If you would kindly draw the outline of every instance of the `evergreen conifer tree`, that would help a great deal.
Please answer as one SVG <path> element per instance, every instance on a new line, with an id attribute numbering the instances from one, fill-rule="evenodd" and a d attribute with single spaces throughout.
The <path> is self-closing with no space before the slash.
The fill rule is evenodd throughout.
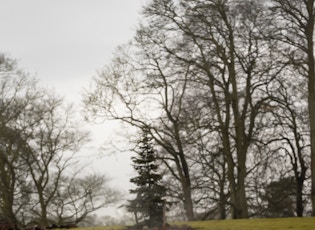
<path id="1" fill-rule="evenodd" d="M 133 157 L 132 156 L 133 166 L 138 175 L 129 181 L 136 185 L 136 188 L 130 190 L 130 193 L 136 195 L 135 199 L 129 200 L 129 204 L 127 207 L 128 211 L 135 213 L 137 223 L 141 222 L 142 224 L 150 226 L 159 226 L 163 224 L 163 215 L 164 201 L 163 199 L 166 193 L 166 189 L 161 183 L 162 175 L 158 173 L 157 156 L 156 152 L 153 147 L 153 142 L 147 130 L 143 130 L 143 134 L 140 140 L 137 144 L 136 150 L 137 156 Z"/>

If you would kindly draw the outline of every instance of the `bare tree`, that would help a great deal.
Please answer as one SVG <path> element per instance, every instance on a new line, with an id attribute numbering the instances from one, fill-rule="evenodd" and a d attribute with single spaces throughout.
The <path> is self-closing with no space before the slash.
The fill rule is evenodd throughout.
<path id="1" fill-rule="evenodd" d="M 213 139 L 218 138 L 216 135 L 207 134 L 208 141 L 205 137 L 195 143 L 195 148 L 198 148 L 190 158 L 194 162 L 192 172 L 192 180 L 195 181 L 193 189 L 194 189 L 195 205 L 197 213 L 200 219 L 226 219 L 227 217 L 229 204 L 228 199 L 229 195 L 227 183 L 227 163 L 225 158 L 221 151 L 220 141 L 214 142 Z"/>
<path id="2" fill-rule="evenodd" d="M 55 195 L 49 208 L 50 217 L 50 221 L 62 225 L 69 223 L 74 223 L 76 224 L 85 221 L 91 213 L 115 203 L 122 199 L 122 194 L 109 186 L 109 180 L 103 175 L 92 174 L 88 175 L 81 175 L 76 173 L 70 177 L 63 177 L 60 182 Z"/>
<path id="3" fill-rule="evenodd" d="M 190 134 L 185 134 L 182 129 L 182 109 L 187 90 L 187 75 L 189 68 L 181 69 L 170 65 L 166 59 L 162 60 L 160 56 L 156 57 L 153 45 L 145 42 L 141 33 L 139 33 L 138 41 L 131 49 L 137 46 L 141 46 L 139 50 L 133 50 L 133 55 L 136 55 L 138 59 L 134 61 L 135 56 L 130 55 L 128 48 L 122 49 L 113 62 L 112 66 L 110 66 L 95 79 L 95 88 L 85 95 L 85 104 L 88 111 L 93 118 L 101 117 L 109 119 L 116 119 L 141 129 L 146 129 L 158 145 L 162 147 L 167 155 L 164 156 L 164 162 L 176 179 L 181 183 L 182 189 L 182 196 L 184 201 L 188 219 L 193 220 L 193 204 L 191 194 L 191 182 L 189 172 L 189 166 L 185 156 L 184 140 Z"/>
<path id="4" fill-rule="evenodd" d="M 306 94 L 307 90 L 302 89 L 306 89 L 307 85 L 302 76 L 290 76 L 290 73 L 285 72 L 283 78 L 280 83 L 276 94 L 274 92 L 276 107 L 277 109 L 272 110 L 276 119 L 275 124 L 278 128 L 278 135 L 275 140 L 271 141 L 271 145 L 277 146 L 277 152 L 289 158 L 290 163 L 288 166 L 295 180 L 296 192 L 296 210 L 297 216 L 303 216 L 305 199 L 304 198 L 304 190 L 305 182 L 309 176 L 307 172 L 310 166 L 310 151 L 309 136 L 308 115 L 306 99 L 307 95 Z"/>
<path id="5" fill-rule="evenodd" d="M 287 45 L 287 49 L 283 53 L 282 58 L 295 68 L 297 74 L 304 76 L 307 82 L 308 100 L 309 123 L 310 129 L 311 157 L 311 170 L 312 190 L 311 195 L 313 215 L 315 217 L 315 140 L 315 90 L 314 86 L 315 82 L 315 69 L 314 46 L 314 27 L 315 19 L 314 6 L 315 0 L 309 0 L 300 1 L 296 0 L 273 0 L 274 5 L 273 6 L 274 11 L 278 16 L 278 28 L 278 33 L 273 37 Z"/>
<path id="6" fill-rule="evenodd" d="M 0 56 L 0 128 L 1 132 L 0 137 L 0 182 L 1 186 L 0 195 L 0 208 L 4 216 L 8 221 L 17 225 L 19 223 L 17 216 L 21 214 L 26 205 L 29 200 L 30 181 L 28 176 L 25 172 L 27 168 L 21 156 L 29 153 L 29 145 L 25 140 L 30 136 L 26 131 L 37 122 L 37 115 L 35 116 L 37 109 L 34 105 L 44 95 L 35 89 L 36 81 L 28 78 L 28 76 L 19 70 L 15 61 L 2 54 Z"/>
<path id="7" fill-rule="evenodd" d="M 164 1 L 154 1 L 145 10 L 145 14 L 148 18 L 150 26 L 146 27 L 142 30 L 148 41 L 154 42 L 159 49 L 167 53 L 167 61 L 190 68 L 190 80 L 199 83 L 199 89 L 207 87 L 208 95 L 207 100 L 203 104 L 208 107 L 211 121 L 221 139 L 220 144 L 227 163 L 227 176 L 229 183 L 231 209 L 233 218 L 248 218 L 248 212 L 246 192 L 246 178 L 249 172 L 246 161 L 259 156 L 254 154 L 259 143 L 266 142 L 260 138 L 268 138 L 264 133 L 268 120 L 262 118 L 267 115 L 263 108 L 271 102 L 270 97 L 267 93 L 281 68 L 273 59 L 273 48 L 277 43 L 264 39 L 265 34 L 269 33 L 271 22 L 265 15 L 265 6 L 257 1 L 183 1 L 178 4 L 173 1 Z M 259 126 L 258 120 L 262 122 Z M 261 124 L 265 122 L 265 126 Z"/>
<path id="8" fill-rule="evenodd" d="M 181 181 L 185 208 L 189 220 L 194 219 L 193 208 L 191 170 L 189 168 L 193 163 L 188 156 L 193 156 L 192 145 L 199 133 L 211 133 L 220 138 L 213 145 L 218 144 L 227 167 L 226 175 L 229 182 L 229 201 L 233 218 L 245 218 L 249 217 L 246 193 L 246 178 L 253 169 L 247 167 L 247 160 L 263 156 L 253 153 L 258 152 L 257 148 L 267 142 L 268 136 L 264 134 L 269 124 L 268 115 L 265 109 L 271 101 L 268 91 L 281 68 L 273 59 L 275 42 L 263 39 L 268 32 L 272 21 L 265 19 L 264 6 L 256 1 L 235 2 L 231 1 L 181 1 L 178 5 L 175 1 L 154 1 L 144 8 L 144 15 L 147 19 L 146 23 L 140 27 L 134 41 L 129 45 L 127 54 L 118 55 L 112 65 L 95 80 L 95 89 L 85 96 L 85 104 L 92 115 L 112 119 L 118 119 L 140 128 L 148 128 L 156 142 L 165 150 L 164 163 L 173 177 Z M 192 104 L 189 98 L 196 99 Z"/>
<path id="9" fill-rule="evenodd" d="M 63 108 L 62 100 L 47 96 L 37 106 L 45 111 L 45 112 L 38 123 L 30 132 L 32 135 L 28 141 L 30 149 L 30 153 L 22 157 L 26 164 L 34 186 L 34 193 L 33 198 L 38 202 L 33 209 L 34 214 L 40 218 L 40 224 L 44 226 L 48 225 L 47 217 L 48 215 L 47 210 L 60 185 L 60 178 L 71 165 L 71 164 L 75 163 L 75 155 L 87 141 L 87 133 L 79 130 L 74 118 L 71 108 Z"/>
<path id="10" fill-rule="evenodd" d="M 80 128 L 80 121 L 75 116 L 75 112 L 71 106 L 66 106 L 62 98 L 58 97 L 53 93 L 39 86 L 37 81 L 20 71 L 14 61 L 1 55 L 0 60 L 0 170 L 0 209 L 7 221 L 17 225 L 26 225 L 32 221 L 42 226 L 47 226 L 51 215 L 51 207 L 55 201 L 61 187 L 65 188 L 62 179 L 68 175 L 68 169 L 78 164 L 78 160 L 75 156 L 85 143 L 89 142 L 88 133 Z M 88 178 L 72 178 L 72 183 L 66 185 L 69 193 L 71 187 L 79 189 L 79 194 L 73 194 L 68 200 L 67 208 L 77 209 L 75 221 L 79 221 L 89 213 L 100 208 L 104 205 L 114 201 L 117 196 L 114 192 L 106 187 L 107 182 L 103 177 L 94 175 Z M 87 193 L 88 185 L 92 188 L 93 194 Z M 83 198 L 75 200 L 75 195 L 79 195 Z M 82 207 L 81 211 L 77 210 Z"/>

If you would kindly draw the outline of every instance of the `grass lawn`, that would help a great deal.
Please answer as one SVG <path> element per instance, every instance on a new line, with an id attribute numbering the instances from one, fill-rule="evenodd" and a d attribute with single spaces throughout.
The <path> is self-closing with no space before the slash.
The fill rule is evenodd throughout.
<path id="1" fill-rule="evenodd" d="M 302 218 L 275 218 L 265 219 L 227 220 L 198 221 L 190 222 L 182 222 L 174 224 L 170 223 L 172 225 L 182 226 L 183 225 L 187 225 L 200 230 L 315 230 L 315 217 L 306 217 Z M 113 226 L 111 227 L 96 227 L 78 228 L 75 230 L 121 230 L 125 228 L 121 226 Z"/>
<path id="2" fill-rule="evenodd" d="M 279 218 L 261 219 L 239 220 L 221 220 L 215 221 L 189 222 L 186 224 L 192 227 L 197 228 L 203 230 L 285 230 L 289 229 L 296 230 L 315 230 L 315 218 L 306 217 L 304 218 Z"/>

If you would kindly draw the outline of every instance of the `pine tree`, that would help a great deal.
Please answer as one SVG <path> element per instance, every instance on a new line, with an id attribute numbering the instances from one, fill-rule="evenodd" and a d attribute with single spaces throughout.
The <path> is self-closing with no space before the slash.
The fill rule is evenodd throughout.
<path id="1" fill-rule="evenodd" d="M 166 189 L 161 183 L 162 175 L 158 173 L 157 154 L 153 147 L 153 142 L 149 135 L 149 131 L 145 130 L 143 132 L 143 136 L 137 144 L 136 150 L 137 156 L 132 158 L 134 168 L 138 175 L 129 181 L 136 185 L 136 188 L 130 190 L 130 193 L 136 195 L 136 198 L 132 200 L 129 200 L 129 204 L 127 207 L 128 211 L 135 213 L 137 223 L 141 222 L 143 224 L 150 226 L 159 226 L 163 224 L 163 215 L 164 201 L 163 199 L 166 193 Z M 142 215 L 139 218 L 138 214 Z"/>

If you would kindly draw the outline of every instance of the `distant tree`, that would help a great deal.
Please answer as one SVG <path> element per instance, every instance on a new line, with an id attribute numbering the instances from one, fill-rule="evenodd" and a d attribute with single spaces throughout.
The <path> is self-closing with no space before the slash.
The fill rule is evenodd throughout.
<path id="1" fill-rule="evenodd" d="M 33 184 L 33 194 L 32 199 L 37 202 L 32 208 L 33 216 L 37 216 L 40 221 L 38 224 L 44 226 L 48 225 L 49 208 L 57 194 L 58 189 L 61 185 L 61 179 L 67 172 L 65 171 L 76 165 L 76 161 L 75 156 L 82 147 L 88 140 L 88 135 L 86 132 L 82 132 L 74 122 L 74 110 L 67 107 L 65 108 L 62 100 L 48 94 L 47 98 L 42 98 L 42 104 L 37 104 L 38 107 L 42 108 L 45 112 L 38 122 L 34 127 L 29 129 L 31 136 L 27 141 L 29 144 L 30 150 L 28 154 L 23 156 L 23 161 L 27 167 L 27 172 Z"/>
<path id="2" fill-rule="evenodd" d="M 266 189 L 264 198 L 263 199 L 267 201 L 268 204 L 267 209 L 268 209 L 267 214 L 268 217 L 290 217 L 295 216 L 295 207 L 296 187 L 296 183 L 294 179 L 295 178 L 288 177 L 284 177 L 286 178 L 281 178 L 277 181 L 270 182 Z"/>
<path id="3" fill-rule="evenodd" d="M 59 186 L 58 187 L 56 195 L 53 200 L 53 204 L 50 208 L 50 213 L 53 218 L 53 222 L 59 225 L 63 225 L 70 222 L 75 224 L 87 222 L 91 217 L 91 213 L 116 202 L 122 198 L 122 194 L 118 191 L 108 186 L 109 179 L 105 175 L 99 174 L 79 175 L 79 173 L 75 173 L 70 177 L 63 177 Z"/>
<path id="4" fill-rule="evenodd" d="M 156 226 L 161 225 L 163 221 L 164 197 L 166 193 L 166 189 L 161 183 L 162 175 L 157 172 L 158 169 L 156 152 L 153 147 L 152 139 L 149 135 L 148 131 L 144 129 L 143 134 L 141 139 L 137 144 L 136 150 L 137 156 L 132 158 L 134 164 L 133 166 L 139 175 L 129 180 L 136 185 L 136 188 L 130 190 L 130 193 L 136 195 L 135 199 L 129 201 L 129 205 L 127 206 L 127 210 L 134 213 L 137 224 L 140 221 L 149 226 Z M 142 215 L 140 220 L 138 214 Z"/>
<path id="5" fill-rule="evenodd" d="M 23 227 L 31 223 L 43 226 L 47 226 L 57 210 L 64 209 L 62 218 L 67 219 L 69 216 L 77 222 L 81 221 L 87 214 L 113 201 L 119 195 L 112 190 L 107 189 L 107 180 L 101 175 L 82 177 L 77 176 L 72 178 L 71 183 L 64 183 L 64 179 L 70 176 L 68 171 L 78 165 L 77 152 L 89 141 L 88 133 L 79 128 L 74 109 L 70 106 L 65 106 L 64 100 L 48 90 L 40 87 L 36 79 L 31 78 L 17 67 L 17 62 L 0 53 L 0 213 L 6 221 L 19 227 Z M 66 197 L 59 203 L 55 203 L 59 199 L 62 188 Z"/>

